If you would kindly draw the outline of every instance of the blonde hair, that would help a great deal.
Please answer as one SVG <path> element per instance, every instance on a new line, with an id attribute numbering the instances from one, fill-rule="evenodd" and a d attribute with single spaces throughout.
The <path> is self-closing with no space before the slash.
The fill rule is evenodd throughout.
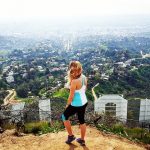
<path id="1" fill-rule="evenodd" d="M 69 64 L 68 70 L 69 68 L 68 73 L 68 78 L 67 76 L 68 79 L 69 84 L 73 79 L 75 79 L 79 78 L 82 73 L 82 66 L 80 62 L 78 61 L 71 61 Z"/>

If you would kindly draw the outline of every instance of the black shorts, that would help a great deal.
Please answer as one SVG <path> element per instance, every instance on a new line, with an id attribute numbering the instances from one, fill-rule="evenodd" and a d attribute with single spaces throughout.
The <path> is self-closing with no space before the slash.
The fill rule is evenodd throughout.
<path id="1" fill-rule="evenodd" d="M 68 120 L 69 117 L 77 113 L 79 122 L 80 124 L 84 124 L 85 122 L 84 118 L 86 106 L 89 104 L 87 102 L 85 105 L 77 107 L 75 107 L 71 105 L 70 105 L 67 107 L 62 115 L 62 119 L 63 121 Z"/>

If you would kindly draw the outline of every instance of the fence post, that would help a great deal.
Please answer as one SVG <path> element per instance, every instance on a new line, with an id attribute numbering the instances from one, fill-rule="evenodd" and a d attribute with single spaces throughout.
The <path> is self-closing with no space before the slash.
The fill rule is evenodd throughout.
<path id="1" fill-rule="evenodd" d="M 144 126 L 144 122 L 142 122 L 142 126 L 141 135 L 141 140 L 143 137 L 143 132 Z"/>

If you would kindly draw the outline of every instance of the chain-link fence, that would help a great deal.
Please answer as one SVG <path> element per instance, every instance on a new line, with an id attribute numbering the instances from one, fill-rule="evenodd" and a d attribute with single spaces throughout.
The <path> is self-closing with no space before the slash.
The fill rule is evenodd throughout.
<path id="1" fill-rule="evenodd" d="M 14 111 L 7 107 L 8 108 L 3 107 L 0 111 L 0 131 L 3 132 L 3 129 L 7 129 L 7 124 L 15 125 L 15 126 L 17 130 L 22 132 L 24 130 L 25 126 L 26 123 L 37 122 L 43 121 L 40 116 L 40 112 L 42 112 L 46 116 L 48 116 L 44 118 L 44 121 L 46 121 L 50 123 L 53 122 L 58 121 L 62 122 L 61 117 L 62 113 L 64 112 L 66 103 L 65 100 L 56 98 L 58 99 L 52 99 L 51 102 L 51 110 L 47 111 L 45 111 L 39 108 L 38 101 L 34 102 L 35 103 L 25 105 L 23 109 L 21 110 L 14 110 Z M 150 132 L 150 122 L 149 120 L 141 122 L 137 120 L 131 119 L 127 119 L 123 121 L 122 122 L 123 118 L 120 118 L 116 117 L 106 114 L 98 114 L 94 113 L 94 105 L 92 101 L 89 101 L 86 110 L 85 116 L 85 120 L 88 125 L 91 125 L 96 127 L 101 130 L 109 130 L 107 131 L 119 130 L 120 133 L 122 128 L 126 129 L 124 131 L 125 135 L 129 135 L 129 130 L 135 128 L 135 130 L 139 130 L 133 132 L 138 132 L 138 137 L 143 138 L 147 134 Z M 78 120 L 77 115 L 75 115 L 69 118 L 72 124 L 79 124 Z M 134 136 L 132 135 L 136 133 L 131 133 L 130 136 Z M 118 128 L 120 129 L 116 129 L 116 127 Z"/>

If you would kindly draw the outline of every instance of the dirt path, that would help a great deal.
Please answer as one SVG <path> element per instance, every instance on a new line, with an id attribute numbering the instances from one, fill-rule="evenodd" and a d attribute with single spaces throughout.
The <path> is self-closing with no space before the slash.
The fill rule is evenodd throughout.
<path id="1" fill-rule="evenodd" d="M 8 90 L 9 94 L 7 95 L 3 101 L 4 101 L 4 105 L 15 103 L 17 103 L 21 101 L 19 100 L 15 100 L 16 92 L 15 90 Z"/>
<path id="2" fill-rule="evenodd" d="M 81 146 L 75 141 L 70 145 L 65 144 L 64 141 L 66 140 L 67 134 L 64 130 L 58 133 L 52 133 L 44 134 L 40 136 L 35 136 L 31 134 L 25 135 L 21 137 L 17 137 L 12 135 L 14 131 L 13 130 L 9 130 L 5 131 L 1 136 L 0 134 L 0 150 L 145 150 L 145 148 L 141 145 L 139 145 L 126 139 L 118 137 L 114 135 L 110 135 L 104 134 L 100 132 L 94 128 L 90 127 L 87 127 L 86 142 L 86 148 Z M 78 126 L 73 126 L 73 130 L 76 137 L 79 137 L 79 130 Z"/>
<path id="3" fill-rule="evenodd" d="M 9 99 L 13 96 L 14 91 L 12 90 L 7 90 L 9 93 L 5 98 L 3 101 L 4 101 L 4 105 L 7 105 L 9 103 Z"/>

